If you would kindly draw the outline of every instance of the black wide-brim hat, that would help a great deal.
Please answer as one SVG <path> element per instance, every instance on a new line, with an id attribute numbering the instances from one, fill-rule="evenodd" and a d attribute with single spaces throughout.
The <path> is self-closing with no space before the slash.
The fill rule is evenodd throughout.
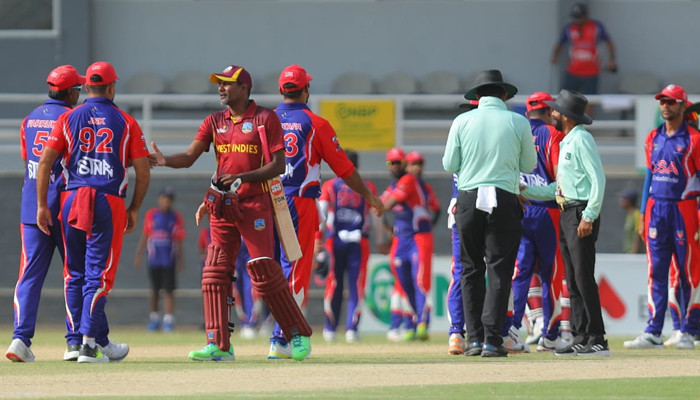
<path id="1" fill-rule="evenodd" d="M 588 102 L 587 98 L 580 93 L 573 91 L 562 89 L 557 97 L 555 101 L 545 101 L 545 103 L 555 110 L 576 122 L 578 124 L 590 125 L 592 122 L 592 118 L 588 115 L 585 112 Z"/>
<path id="2" fill-rule="evenodd" d="M 518 91 L 517 87 L 509 83 L 504 82 L 501 72 L 495 69 L 491 70 L 482 71 L 477 77 L 475 81 L 475 86 L 464 94 L 465 99 L 469 100 L 476 99 L 476 94 L 478 89 L 484 86 L 491 85 L 497 85 L 503 87 L 507 94 L 507 99 L 512 98 Z"/>

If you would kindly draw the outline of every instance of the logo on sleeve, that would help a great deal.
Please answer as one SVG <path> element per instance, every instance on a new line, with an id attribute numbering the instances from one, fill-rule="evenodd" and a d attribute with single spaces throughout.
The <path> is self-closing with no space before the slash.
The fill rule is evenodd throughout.
<path id="1" fill-rule="evenodd" d="M 263 219 L 258 219 L 254 220 L 254 229 L 258 231 L 261 231 L 265 229 L 265 220 Z"/>

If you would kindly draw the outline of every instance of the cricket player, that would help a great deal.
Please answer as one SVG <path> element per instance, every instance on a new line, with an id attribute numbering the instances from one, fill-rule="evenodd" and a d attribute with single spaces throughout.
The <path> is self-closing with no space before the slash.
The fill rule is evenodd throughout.
<path id="1" fill-rule="evenodd" d="M 700 254 L 697 198 L 700 193 L 698 174 L 700 167 L 700 133 L 685 121 L 684 115 L 687 104 L 687 93 L 681 86 L 670 84 L 654 97 L 660 102 L 661 114 L 665 122 L 648 134 L 645 145 L 647 164 L 647 172 L 643 192 L 642 204 L 644 236 L 647 246 L 648 274 L 648 301 L 649 317 L 645 331 L 634 340 L 624 342 L 625 348 L 663 348 L 662 330 L 669 298 L 669 270 L 672 260 L 676 262 L 678 267 L 676 279 L 682 290 L 676 306 L 685 313 L 680 326 L 680 337 L 674 347 L 680 349 L 694 349 L 694 335 L 700 334 L 700 264 L 696 258 Z"/>
<path id="2" fill-rule="evenodd" d="M 278 105 L 276 111 L 282 126 L 284 138 L 286 164 L 282 180 L 289 209 L 297 234 L 303 257 L 291 262 L 282 250 L 281 264 L 289 281 L 292 292 L 297 302 L 303 309 L 306 305 L 311 276 L 311 270 L 314 253 L 315 234 L 319 227 L 319 216 L 317 202 L 321 192 L 320 174 L 321 162 L 325 161 L 337 176 L 343 179 L 350 188 L 361 195 L 380 217 L 383 211 L 381 201 L 368 187 L 341 147 L 335 132 L 328 121 L 313 113 L 307 105 L 309 95 L 309 83 L 313 78 L 299 65 L 290 65 L 281 72 L 279 79 L 279 91 L 284 101 Z M 270 354 L 275 353 L 278 346 L 284 347 L 287 341 L 277 325 L 270 340 L 271 345 Z"/>
<path id="3" fill-rule="evenodd" d="M 75 332 L 78 326 L 82 339 L 77 362 L 98 363 L 122 360 L 128 352 L 128 346 L 116 346 L 107 339 L 109 328 L 105 311 L 107 296 L 112 289 L 121 253 L 123 235 L 136 229 L 138 212 L 150 182 L 150 169 L 148 161 L 148 152 L 142 132 L 134 118 L 118 108 L 113 102 L 115 96 L 117 75 L 113 66 L 106 62 L 95 62 L 87 68 L 85 85 L 88 97 L 85 103 L 60 116 L 52 130 L 40 159 L 37 174 L 37 224 L 44 233 L 49 234 L 53 219 L 47 198 L 51 168 L 60 156 L 64 169 L 63 173 L 66 180 L 66 189 L 61 195 L 60 217 L 65 249 L 64 290 L 67 305 L 70 332 Z M 129 207 L 125 208 L 128 180 L 127 167 L 133 165 L 136 175 L 135 189 Z"/>
<path id="4" fill-rule="evenodd" d="M 507 318 L 502 334 L 510 338 L 503 342 L 507 349 L 512 348 L 516 351 L 522 351 L 525 344 L 520 337 L 520 330 L 533 275 L 537 273 L 542 286 L 543 316 L 543 332 L 538 344 L 538 351 L 561 349 L 569 345 L 559 337 L 561 310 L 559 299 L 562 291 L 561 285 L 564 274 L 563 260 L 558 250 L 559 230 L 559 210 L 554 200 L 550 201 L 534 201 L 526 205 L 522 222 L 523 230 L 517 257 L 512 286 L 513 304 L 513 314 Z M 555 181 L 559 155 L 559 144 L 565 135 L 553 126 L 551 107 L 544 101 L 555 101 L 550 94 L 543 92 L 535 92 L 526 99 L 527 116 L 532 130 L 537 157 L 537 165 L 531 173 L 520 173 L 520 180 L 527 186 L 546 186 Z"/>
<path id="5" fill-rule="evenodd" d="M 64 260 L 64 250 L 58 217 L 60 205 L 60 193 L 65 189 L 65 179 L 62 174 L 63 168 L 58 160 L 52 165 L 48 190 L 48 204 L 53 220 L 48 235 L 40 231 L 36 222 L 36 172 L 40 156 L 43 152 L 50 132 L 60 115 L 68 111 L 77 104 L 85 77 L 80 75 L 72 65 L 62 65 L 52 70 L 47 77 L 49 87 L 48 98 L 44 104 L 34 110 L 23 120 L 20 130 L 21 155 L 25 163 L 25 169 L 20 216 L 20 235 L 22 247 L 18 278 L 14 296 L 14 326 L 13 339 L 6 353 L 6 357 L 14 362 L 32 362 L 36 359 L 30 348 L 36 325 L 37 313 L 43 285 L 55 249 Z M 69 351 L 76 351 L 82 339 L 79 334 L 69 332 L 66 336 Z M 69 354 L 69 359 L 75 354 Z"/>
<path id="6" fill-rule="evenodd" d="M 250 257 L 246 265 L 254 287 L 284 331 L 284 345 L 275 347 L 267 358 L 303 360 L 311 353 L 310 337 L 312 330 L 292 296 L 281 267 L 274 259 L 275 252 L 272 208 L 267 181 L 284 172 L 284 145 L 281 127 L 277 115 L 270 110 L 258 106 L 249 96 L 253 85 L 249 72 L 240 66 L 230 65 L 221 72 L 210 74 L 209 81 L 217 85 L 221 102 L 226 108 L 205 118 L 189 148 L 184 152 L 165 156 L 154 146 L 151 164 L 181 169 L 191 166 L 202 153 L 213 147 L 217 162 L 217 167 L 204 198 L 196 214 L 197 224 L 204 216 L 209 215 L 211 243 L 208 247 L 202 281 L 206 331 L 206 344 L 202 349 L 189 352 L 189 359 L 201 361 L 234 361 L 235 357 L 230 341 L 229 327 L 232 290 L 232 276 L 242 237 L 245 241 Z M 263 154 L 270 152 L 270 162 L 265 163 Z M 241 184 L 237 189 L 233 186 L 240 179 Z"/>
<path id="7" fill-rule="evenodd" d="M 324 220 L 322 224 L 326 239 L 326 247 L 331 257 L 331 264 L 326 281 L 326 288 L 324 296 L 324 304 L 325 322 L 323 334 L 326 341 L 331 342 L 335 340 L 336 330 L 340 321 L 340 313 L 344 295 L 344 282 L 347 275 L 348 287 L 348 296 L 345 338 L 347 342 L 355 342 L 359 340 L 358 327 L 364 300 L 366 272 L 370 251 L 369 235 L 370 229 L 374 227 L 374 237 L 378 244 L 383 236 L 382 221 L 374 214 L 370 213 L 370 206 L 359 194 L 354 191 L 339 177 L 324 182 L 319 200 L 322 215 Z M 358 168 L 358 153 L 348 150 L 346 154 L 356 168 Z M 365 183 L 372 193 L 376 195 L 376 186 L 367 179 Z"/>

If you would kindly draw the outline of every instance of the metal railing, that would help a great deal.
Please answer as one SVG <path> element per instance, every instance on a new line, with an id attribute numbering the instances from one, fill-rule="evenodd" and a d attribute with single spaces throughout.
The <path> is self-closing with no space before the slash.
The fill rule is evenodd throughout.
<path id="1" fill-rule="evenodd" d="M 465 101 L 461 95 L 312 95 L 308 103 L 312 110 L 319 110 L 319 103 L 325 100 L 366 100 L 371 99 L 392 100 L 395 105 L 395 142 L 397 146 L 407 146 L 426 153 L 437 153 L 444 150 L 444 142 L 454 115 L 458 113 L 458 105 Z M 118 94 L 115 101 L 122 108 L 133 114 L 137 119 L 143 130 L 147 140 L 174 141 L 189 142 L 207 113 L 221 109 L 218 96 L 214 93 L 210 94 L 184 95 L 180 94 Z M 635 135 L 636 122 L 634 118 L 638 98 L 649 98 L 652 96 L 595 95 L 588 98 L 592 104 L 602 106 L 604 110 L 607 103 L 613 103 L 618 110 L 631 117 L 624 119 L 595 119 L 589 130 L 594 133 L 605 131 L 619 131 L 630 137 Z M 0 153 L 8 148 L 17 151 L 17 132 L 23 116 L 0 119 Z M 0 94 L 0 104 L 27 104 L 34 107 L 46 100 L 46 94 Z M 273 109 L 280 101 L 280 95 L 268 95 L 255 94 L 251 97 L 259 104 Z M 527 96 L 517 95 L 507 103 L 512 107 L 523 107 Z M 621 152 L 627 154 L 634 151 L 630 146 L 620 145 L 602 151 Z M 198 115 L 192 116 L 194 110 Z"/>

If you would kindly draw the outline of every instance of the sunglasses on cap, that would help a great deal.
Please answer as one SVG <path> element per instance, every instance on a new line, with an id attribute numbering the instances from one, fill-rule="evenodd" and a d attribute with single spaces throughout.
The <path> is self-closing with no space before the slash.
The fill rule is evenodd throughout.
<path id="1" fill-rule="evenodd" d="M 387 166 L 395 165 L 399 165 L 403 162 L 401 161 L 386 161 Z"/>
<path id="2" fill-rule="evenodd" d="M 684 102 L 683 101 L 683 100 L 674 99 L 670 98 L 660 98 L 659 101 L 660 105 L 673 105 Z"/>

